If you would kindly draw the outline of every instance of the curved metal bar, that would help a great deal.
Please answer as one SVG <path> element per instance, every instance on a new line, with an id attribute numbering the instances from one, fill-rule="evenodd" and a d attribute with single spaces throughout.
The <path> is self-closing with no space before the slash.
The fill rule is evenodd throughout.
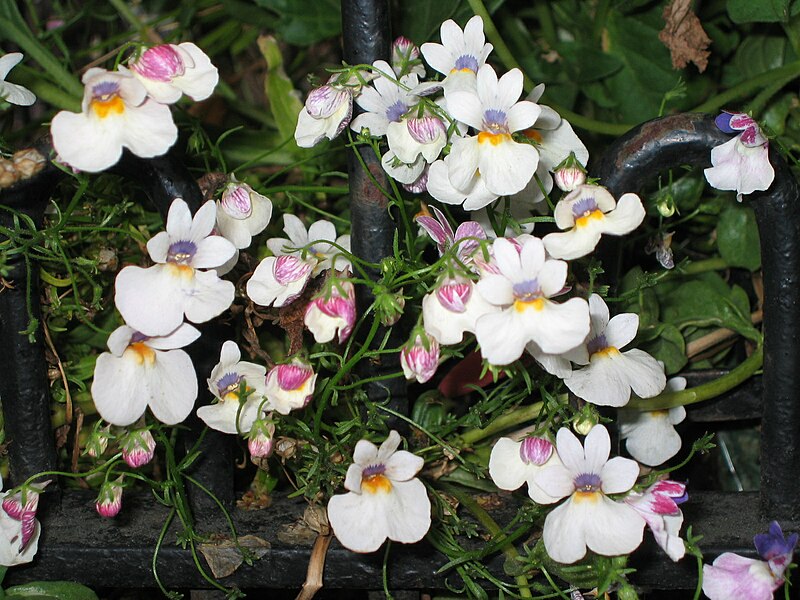
<path id="1" fill-rule="evenodd" d="M 763 406 L 761 440 L 761 510 L 770 519 L 796 519 L 800 517 L 800 424 L 800 403 L 796 400 L 800 385 L 800 297 L 797 292 L 800 281 L 800 189 L 787 164 L 773 148 L 770 152 L 770 159 L 776 171 L 775 181 L 769 190 L 747 196 L 759 223 L 764 285 L 764 335 L 765 341 Z M 593 172 L 614 195 L 639 191 L 644 183 L 660 172 L 685 164 L 701 167 L 710 167 L 710 149 L 732 138 L 715 127 L 713 117 L 702 114 L 680 114 L 650 121 L 632 130 L 615 142 L 606 152 Z"/>
<path id="2" fill-rule="evenodd" d="M 360 147 L 348 155 L 348 164 L 352 234 L 352 251 L 355 256 L 372 263 L 393 255 L 393 241 L 397 230 L 390 211 L 388 199 L 380 189 L 389 189 L 388 178 L 379 161 L 370 148 Z M 352 64 L 372 64 L 375 60 L 388 58 L 390 51 L 389 0 L 341 0 L 345 62 Z M 365 385 L 369 399 L 380 402 L 388 399 L 388 406 L 398 413 L 408 414 L 405 380 L 401 376 Z M 363 377 L 372 377 L 400 371 L 399 356 L 383 355 L 380 365 L 366 362 L 358 368 Z M 363 286 L 358 286 L 356 297 L 359 315 L 363 313 L 375 300 L 370 290 Z M 391 417 L 388 421 L 393 428 L 406 430 L 405 422 Z M 369 275 L 376 281 L 382 276 L 379 270 L 373 270 Z M 381 341 L 386 331 L 382 329 L 375 338 Z M 404 341 L 393 337 L 391 344 L 398 345 Z"/>

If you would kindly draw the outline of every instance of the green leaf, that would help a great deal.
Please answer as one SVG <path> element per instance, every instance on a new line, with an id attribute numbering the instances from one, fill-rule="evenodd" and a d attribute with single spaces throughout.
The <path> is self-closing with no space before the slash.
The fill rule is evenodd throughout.
<path id="1" fill-rule="evenodd" d="M 399 4 L 396 16 L 397 22 L 397 31 L 418 45 L 431 41 L 439 42 L 439 29 L 443 21 L 454 17 L 460 3 L 460 0 L 405 0 Z"/>
<path id="2" fill-rule="evenodd" d="M 617 101 L 618 110 L 624 114 L 628 120 L 636 122 L 648 120 L 658 115 L 664 95 L 674 87 L 679 75 L 672 69 L 670 56 L 668 51 L 658 38 L 659 30 L 649 22 L 632 17 L 625 17 L 612 11 L 607 22 L 607 30 L 608 52 L 619 59 L 625 67 L 606 80 L 611 94 Z"/>
<path id="3" fill-rule="evenodd" d="M 647 352 L 657 359 L 663 362 L 665 366 L 665 370 L 668 375 L 674 374 L 678 372 L 685 366 L 688 361 L 686 356 L 685 341 L 680 331 L 674 326 L 667 324 L 663 324 L 655 329 L 658 333 L 651 342 L 642 345 L 641 349 Z"/>
<path id="4" fill-rule="evenodd" d="M 733 22 L 738 24 L 756 22 L 787 22 L 789 18 L 800 12 L 800 2 L 796 0 L 727 0 L 727 7 L 728 14 Z"/>
<path id="5" fill-rule="evenodd" d="M 758 228 L 753 211 L 749 206 L 736 203 L 731 204 L 721 212 L 717 228 L 717 243 L 721 257 L 731 266 L 745 268 L 751 271 L 757 271 L 761 265 L 760 249 Z"/>
<path id="6" fill-rule="evenodd" d="M 789 50 L 789 45 L 786 38 L 781 36 L 751 35 L 745 37 L 737 49 L 733 59 L 726 64 L 723 71 L 722 83 L 726 86 L 731 86 L 784 65 L 786 61 L 786 55 Z"/>
<path id="7" fill-rule="evenodd" d="M 89 588 L 81 584 L 67 581 L 43 581 L 14 586 L 6 589 L 6 600 L 40 600 L 98 600 L 98 596 Z"/>
<path id="8" fill-rule="evenodd" d="M 338 35 L 341 31 L 341 15 L 340 2 L 336 0 L 317 0 L 313 2 L 296 2 L 292 0 L 256 0 L 256 4 L 273 11 L 279 15 L 278 23 L 271 23 L 274 29 L 287 43 L 303 46 L 307 46 Z"/>
<path id="9" fill-rule="evenodd" d="M 576 83 L 583 83 L 595 81 L 609 77 L 623 68 L 623 61 L 618 57 L 580 43 L 565 43 L 556 48 L 563 60 L 562 64 L 570 79 Z"/>
<path id="10" fill-rule="evenodd" d="M 286 74 L 283 67 L 283 58 L 276 39 L 271 36 L 261 36 L 258 41 L 258 46 L 267 63 L 268 70 L 265 80 L 265 91 L 270 103 L 270 108 L 281 138 L 287 141 L 285 151 L 301 153 L 294 139 L 294 132 L 298 117 L 303 105 L 299 98 L 299 94 Z"/>

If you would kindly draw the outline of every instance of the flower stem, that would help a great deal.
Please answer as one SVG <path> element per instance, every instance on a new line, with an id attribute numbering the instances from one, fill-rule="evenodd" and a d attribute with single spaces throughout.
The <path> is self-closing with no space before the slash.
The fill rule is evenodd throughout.
<path id="1" fill-rule="evenodd" d="M 751 356 L 727 374 L 715 380 L 683 391 L 663 393 L 652 398 L 643 399 L 634 397 L 625 407 L 645 411 L 661 410 L 695 403 L 714 398 L 734 388 L 752 376 L 763 365 L 763 348 L 760 344 Z"/>
<path id="2" fill-rule="evenodd" d="M 498 541 L 502 541 L 506 536 L 502 529 L 487 512 L 466 492 L 454 486 L 447 486 L 446 491 L 456 497 L 461 505 L 468 510 L 489 533 Z M 523 598 L 532 598 L 528 580 L 524 575 L 519 575 L 515 577 L 520 589 L 520 596 Z M 512 543 L 508 543 L 501 547 L 502 552 L 508 557 L 512 559 L 519 559 L 519 553 Z"/>
<path id="3" fill-rule="evenodd" d="M 709 99 L 694 108 L 691 112 L 715 112 L 729 104 L 734 100 L 751 94 L 767 86 L 774 81 L 784 79 L 789 81 L 800 76 L 800 61 L 795 61 L 748 79 Z"/>
<path id="4" fill-rule="evenodd" d="M 513 427 L 530 420 L 540 415 L 544 406 L 544 402 L 538 402 L 531 405 L 527 405 L 519 407 L 497 418 L 484 428 L 477 428 L 469 430 L 460 436 L 460 445 L 465 446 L 473 444 L 478 441 L 484 439 L 508 428 Z"/>

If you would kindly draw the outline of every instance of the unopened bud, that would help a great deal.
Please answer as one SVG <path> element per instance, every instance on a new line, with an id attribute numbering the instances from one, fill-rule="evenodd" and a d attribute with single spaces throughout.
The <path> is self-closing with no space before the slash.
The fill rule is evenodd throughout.
<path id="1" fill-rule="evenodd" d="M 274 436 L 275 432 L 275 425 L 271 420 L 258 418 L 254 423 L 248 435 L 248 448 L 252 458 L 267 458 L 273 453 L 275 442 Z"/>
<path id="2" fill-rule="evenodd" d="M 145 465 L 151 461 L 154 455 L 156 444 L 154 438 L 148 429 L 139 429 L 128 432 L 120 441 L 120 447 L 123 459 L 131 468 L 137 468 Z"/>
<path id="3" fill-rule="evenodd" d="M 531 464 L 539 466 L 543 465 L 549 460 L 553 453 L 553 444 L 547 439 L 539 437 L 528 437 L 523 440 L 519 450 L 522 461 L 526 464 Z"/>
<path id="4" fill-rule="evenodd" d="M 418 329 L 411 335 L 415 338 L 401 350 L 400 362 L 407 380 L 416 380 L 420 383 L 424 383 L 430 380 L 437 371 L 440 357 L 440 347 L 438 342 L 434 337 L 427 335 L 422 329 Z"/>
<path id="5" fill-rule="evenodd" d="M 123 476 L 120 476 L 117 480 L 104 482 L 101 487 L 95 505 L 96 511 L 101 517 L 111 518 L 115 517 L 120 511 L 122 506 L 123 483 Z"/>

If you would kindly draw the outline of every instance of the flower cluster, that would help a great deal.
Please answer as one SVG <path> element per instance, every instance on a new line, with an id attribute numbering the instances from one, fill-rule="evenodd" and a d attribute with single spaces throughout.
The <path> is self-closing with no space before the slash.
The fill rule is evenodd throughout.
<path id="1" fill-rule="evenodd" d="M 82 79 L 85 89 L 80 113 L 61 111 L 52 118 L 51 129 L 53 145 L 61 160 L 74 169 L 90 172 L 104 171 L 118 162 L 125 147 L 136 156 L 147 158 L 162 155 L 175 143 L 178 133 L 168 105 L 177 102 L 184 94 L 196 101 L 204 100 L 211 95 L 218 82 L 218 72 L 206 54 L 193 43 L 187 42 L 179 44 L 165 44 L 145 49 L 135 54 L 128 63 L 127 67 L 120 65 L 117 71 L 109 71 L 99 68 L 90 68 L 84 74 Z"/>

